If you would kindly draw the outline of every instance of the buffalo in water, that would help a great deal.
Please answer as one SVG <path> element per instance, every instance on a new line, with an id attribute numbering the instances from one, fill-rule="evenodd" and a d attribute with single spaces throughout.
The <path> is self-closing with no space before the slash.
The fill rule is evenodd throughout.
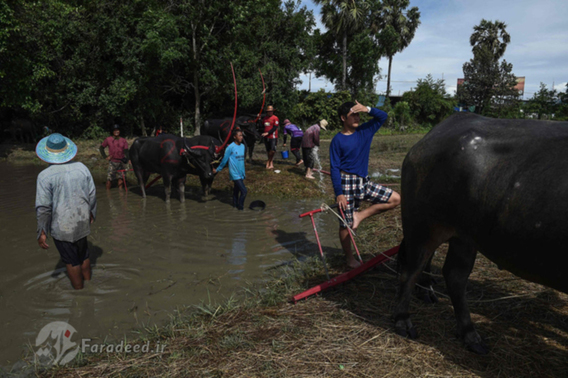
<path id="1" fill-rule="evenodd" d="M 205 197 L 209 193 L 213 179 L 212 165 L 218 157 L 218 148 L 221 144 L 217 139 L 207 136 L 198 136 L 191 138 L 184 138 L 167 134 L 162 134 L 157 137 L 143 137 L 135 140 L 130 150 L 130 157 L 134 172 L 140 185 L 143 197 L 146 198 L 145 184 L 151 173 L 157 173 L 162 176 L 165 188 L 166 202 L 169 202 L 172 186 L 172 182 L 178 189 L 181 203 L 185 201 L 185 183 L 187 174 L 199 176 Z"/>
<path id="2" fill-rule="evenodd" d="M 413 338 L 418 335 L 409 317 L 409 304 L 412 290 L 420 274 L 439 246 L 449 240 L 449 247 L 443 268 L 443 273 L 456 316 L 458 333 L 470 350 L 480 354 L 488 353 L 488 349 L 473 326 L 466 298 L 466 286 L 478 251 L 500 267 L 522 278 L 568 293 L 568 280 L 565 276 L 564 254 L 568 241 L 566 226 L 568 222 L 568 177 L 565 170 L 568 165 L 568 122 L 493 119 L 466 113 L 456 113 L 435 127 L 409 151 L 404 161 L 402 171 L 401 206 L 404 237 L 399 252 L 400 285 L 394 315 L 397 334 Z"/>
<path id="3" fill-rule="evenodd" d="M 234 128 L 243 131 L 243 136 L 246 148 L 247 148 L 250 162 L 252 162 L 252 157 L 255 145 L 255 143 L 262 139 L 258 130 L 260 125 L 259 121 L 255 121 L 256 117 L 248 116 L 241 116 L 236 118 Z M 206 120 L 200 130 L 201 135 L 207 135 L 216 138 L 222 142 L 222 143 L 228 140 L 227 144 L 231 144 L 232 140 L 230 133 L 233 118 L 225 118 L 223 119 L 210 119 Z"/>

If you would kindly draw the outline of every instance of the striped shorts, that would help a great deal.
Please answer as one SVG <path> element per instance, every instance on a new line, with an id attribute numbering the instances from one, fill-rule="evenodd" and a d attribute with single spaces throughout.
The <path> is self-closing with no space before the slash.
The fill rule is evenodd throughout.
<path id="1" fill-rule="evenodd" d="M 388 202 L 392 194 L 393 190 L 375 183 L 369 180 L 368 176 L 364 178 L 354 174 L 348 174 L 341 171 L 341 181 L 342 189 L 347 201 L 347 207 L 344 211 L 346 221 L 350 227 L 353 225 L 353 212 L 359 210 L 361 201 L 367 201 L 373 204 L 384 203 Z M 344 227 L 343 223 L 340 220 L 340 226 Z"/>

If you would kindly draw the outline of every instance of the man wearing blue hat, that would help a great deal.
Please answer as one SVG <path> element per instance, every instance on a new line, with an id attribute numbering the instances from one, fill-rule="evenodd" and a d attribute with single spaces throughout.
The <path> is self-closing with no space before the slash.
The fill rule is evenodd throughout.
<path id="1" fill-rule="evenodd" d="M 90 224 L 95 220 L 97 204 L 95 185 L 90 172 L 86 166 L 79 162 L 71 162 L 77 152 L 77 147 L 70 139 L 56 133 L 44 138 L 36 145 L 36 153 L 39 158 L 51 165 L 38 174 L 35 206 L 38 225 L 37 230 L 37 238 L 39 246 L 44 249 L 50 248 L 46 241 L 49 232 L 60 254 L 62 262 L 66 264 L 67 271 L 73 287 L 77 289 L 83 289 L 83 280 L 90 280 L 91 276 L 89 253 L 87 246 L 87 237 L 90 233 Z"/>

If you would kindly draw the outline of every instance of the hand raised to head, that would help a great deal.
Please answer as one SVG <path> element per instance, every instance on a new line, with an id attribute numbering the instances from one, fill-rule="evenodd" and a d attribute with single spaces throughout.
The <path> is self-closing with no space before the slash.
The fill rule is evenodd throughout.
<path id="1" fill-rule="evenodd" d="M 347 116 L 348 117 L 352 114 L 362 112 L 368 112 L 368 110 L 367 106 L 360 104 L 356 99 L 356 105 L 353 106 Z"/>

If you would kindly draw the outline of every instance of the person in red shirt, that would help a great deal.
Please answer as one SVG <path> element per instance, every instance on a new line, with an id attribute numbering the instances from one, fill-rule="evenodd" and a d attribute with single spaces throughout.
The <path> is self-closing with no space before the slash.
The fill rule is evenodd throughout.
<path id="1" fill-rule="evenodd" d="M 122 189 L 123 183 L 122 177 L 119 170 L 126 170 L 129 162 L 128 155 L 128 144 L 126 139 L 120 137 L 120 125 L 114 125 L 112 133 L 113 135 L 106 138 L 102 143 L 99 149 L 101 154 L 109 163 L 106 186 L 107 190 L 111 188 L 111 183 L 113 180 L 118 178 L 118 187 Z M 104 150 L 107 146 L 109 150 L 109 156 L 107 157 Z"/>
<path id="2" fill-rule="evenodd" d="M 160 124 L 157 128 L 156 133 L 155 131 L 155 135 L 156 137 L 163 133 L 164 133 L 163 127 Z"/>
<path id="3" fill-rule="evenodd" d="M 278 136 L 279 118 L 273 114 L 274 110 L 273 106 L 269 105 L 266 111 L 267 115 L 263 118 L 262 123 L 265 131 L 261 134 L 264 139 L 268 159 L 266 165 L 266 169 L 274 169 L 273 161 L 276 150 Z"/>

